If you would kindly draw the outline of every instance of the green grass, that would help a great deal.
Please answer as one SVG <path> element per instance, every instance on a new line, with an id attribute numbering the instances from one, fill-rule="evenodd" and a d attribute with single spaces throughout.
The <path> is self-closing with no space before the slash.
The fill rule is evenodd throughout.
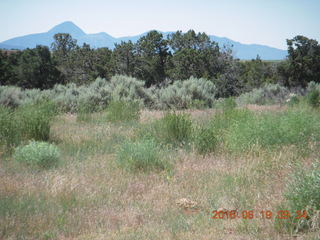
<path id="1" fill-rule="evenodd" d="M 113 102 L 110 102 L 107 108 L 107 120 L 111 122 L 131 121 L 136 121 L 140 119 L 140 113 L 139 104 L 136 102 L 114 101 L 111 101 Z"/>
<path id="2" fill-rule="evenodd" d="M 146 124 L 141 127 L 139 133 L 140 137 L 146 137 L 155 139 L 159 143 L 163 145 L 170 145 L 176 147 L 186 146 L 187 144 L 191 143 L 192 139 L 193 129 L 193 123 L 189 115 L 185 114 L 180 114 L 173 112 L 174 113 L 167 112 L 164 117 L 149 124 Z"/>
<path id="3" fill-rule="evenodd" d="M 207 127 L 200 127 L 194 131 L 194 145 L 197 152 L 202 155 L 205 155 L 212 152 L 216 149 L 217 143 L 217 139 L 213 130 Z"/>
<path id="4" fill-rule="evenodd" d="M 211 122 L 211 128 L 217 133 L 219 141 L 224 143 L 225 147 L 234 152 L 245 151 L 252 149 L 279 147 L 287 145 L 295 145 L 299 147 L 307 147 L 309 141 L 319 139 L 320 125 L 319 121 L 320 119 L 319 115 L 315 112 L 298 109 L 292 109 L 279 113 L 272 112 L 256 114 L 247 110 L 232 110 L 217 114 Z"/>
<path id="5" fill-rule="evenodd" d="M 147 172 L 153 170 L 162 170 L 169 169 L 170 165 L 169 162 L 160 154 L 163 154 L 161 150 L 155 141 L 151 139 L 143 139 L 136 142 L 127 141 L 122 144 L 118 150 L 117 155 L 117 161 L 120 166 L 130 171 L 138 171 Z"/>
<path id="6" fill-rule="evenodd" d="M 0 144 L 4 145 L 9 149 L 20 144 L 21 143 L 28 140 L 44 141 L 48 141 L 50 137 L 50 125 L 53 118 L 57 113 L 56 108 L 54 104 L 49 102 L 46 102 L 33 105 L 28 105 L 12 110 L 4 107 L 0 107 L 0 135 L 1 137 Z"/>

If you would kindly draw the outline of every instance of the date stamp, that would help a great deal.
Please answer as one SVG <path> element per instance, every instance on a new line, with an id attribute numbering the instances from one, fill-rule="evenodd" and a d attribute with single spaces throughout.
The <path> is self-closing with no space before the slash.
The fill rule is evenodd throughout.
<path id="1" fill-rule="evenodd" d="M 281 210 L 274 212 L 270 210 L 261 210 L 263 211 L 246 210 L 240 211 L 236 210 L 215 210 L 211 212 L 211 219 L 275 219 L 273 218 L 282 219 L 287 219 L 291 218 L 300 219 L 307 219 L 308 215 L 306 210 L 300 210 L 292 212 L 288 210 Z"/>

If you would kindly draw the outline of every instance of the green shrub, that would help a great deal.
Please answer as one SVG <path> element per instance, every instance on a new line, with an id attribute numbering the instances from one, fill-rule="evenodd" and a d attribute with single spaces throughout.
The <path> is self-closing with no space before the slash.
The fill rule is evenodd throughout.
<path id="1" fill-rule="evenodd" d="M 139 105 L 137 102 L 114 101 L 112 101 L 107 108 L 107 120 L 111 122 L 126 121 L 139 120 L 140 116 L 140 112 Z"/>
<path id="2" fill-rule="evenodd" d="M 287 185 L 287 190 L 285 196 L 289 208 L 288 210 L 293 214 L 292 219 L 295 220 L 291 223 L 293 228 L 297 231 L 307 228 L 310 228 L 314 230 L 320 230 L 320 169 L 319 165 L 314 165 L 311 170 L 306 170 L 301 167 L 296 171 Z M 305 209 L 307 212 L 308 218 L 294 219 L 298 216 L 297 211 L 303 212 Z"/>
<path id="3" fill-rule="evenodd" d="M 307 101 L 309 105 L 315 108 L 319 107 L 320 105 L 320 91 L 316 89 L 314 89 L 310 91 L 307 95 Z"/>
<path id="4" fill-rule="evenodd" d="M 154 140 L 148 139 L 143 139 L 136 142 L 132 142 L 128 141 L 123 143 L 117 152 L 117 161 L 120 166 L 128 170 L 133 171 L 140 171 L 147 172 L 151 170 L 164 170 L 169 168 L 169 164 L 161 155 L 161 151 L 158 146 L 158 145 Z"/>
<path id="5" fill-rule="evenodd" d="M 209 128 L 201 127 L 195 131 L 194 141 L 194 145 L 197 152 L 200 154 L 204 155 L 214 151 L 216 147 L 217 143 L 217 139 L 213 130 L 214 129 Z"/>
<path id="6" fill-rule="evenodd" d="M 60 155 L 59 151 L 57 147 L 51 144 L 44 142 L 31 141 L 28 145 L 22 146 L 16 148 L 14 154 L 14 159 L 19 162 L 27 164 L 27 165 L 36 166 L 43 168 L 48 168 L 57 165 Z"/>

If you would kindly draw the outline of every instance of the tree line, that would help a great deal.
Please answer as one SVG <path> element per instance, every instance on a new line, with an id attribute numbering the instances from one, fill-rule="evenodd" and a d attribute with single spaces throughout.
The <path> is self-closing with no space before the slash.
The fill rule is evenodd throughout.
<path id="1" fill-rule="evenodd" d="M 106 48 L 95 49 L 84 43 L 81 47 L 77 45 L 77 40 L 72 38 L 71 34 L 63 33 L 55 34 L 51 47 L 41 46 L 21 51 L 0 51 L 0 85 L 13 85 L 25 88 L 33 88 L 46 89 L 51 88 L 56 84 L 64 84 L 72 82 L 79 85 L 88 84 L 98 77 L 109 79 L 116 74 L 128 75 L 143 80 L 146 87 L 157 86 L 171 83 L 176 80 L 183 80 L 191 77 L 204 78 L 214 83 L 218 90 L 218 97 L 225 97 L 237 95 L 262 86 L 266 83 L 279 83 L 287 87 L 304 87 L 311 81 L 320 82 L 320 46 L 317 41 L 303 36 L 297 36 L 287 41 L 288 49 L 288 58 L 282 61 L 264 61 L 258 56 L 250 61 L 242 61 L 233 57 L 231 49 L 224 46 L 220 46 L 209 38 L 205 33 L 196 33 L 193 29 L 185 33 L 178 31 L 169 35 L 166 39 L 160 32 L 151 31 L 134 43 L 130 41 L 116 44 L 113 50 Z"/>

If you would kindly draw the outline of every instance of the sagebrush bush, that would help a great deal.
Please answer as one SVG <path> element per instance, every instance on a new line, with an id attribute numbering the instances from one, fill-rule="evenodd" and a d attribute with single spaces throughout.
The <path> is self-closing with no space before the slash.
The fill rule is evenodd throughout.
<path id="1" fill-rule="evenodd" d="M 216 88 L 214 84 L 210 81 L 202 78 L 198 79 L 192 77 L 188 79 L 183 81 L 178 80 L 173 82 L 172 84 L 162 88 L 153 91 L 153 94 L 157 99 L 154 100 L 156 107 L 163 109 L 185 109 L 193 105 L 197 101 L 201 101 L 201 105 L 209 107 L 213 104 L 215 98 L 216 92 Z"/>
<path id="2" fill-rule="evenodd" d="M 303 169 L 301 165 L 295 172 L 286 187 L 285 197 L 287 201 L 287 204 L 289 207 L 290 212 L 294 214 L 294 216 L 292 216 L 293 222 L 291 222 L 292 226 L 297 231 L 302 230 L 306 228 L 310 228 L 318 231 L 320 230 L 320 168 L 319 164 L 315 164 L 311 169 L 307 170 Z M 295 219 L 298 216 L 297 211 L 303 212 L 305 209 L 307 212 L 308 218 Z"/>
<path id="3" fill-rule="evenodd" d="M 117 161 L 120 166 L 130 171 L 138 171 L 147 172 L 153 170 L 165 170 L 169 168 L 169 163 L 162 155 L 157 143 L 151 139 L 142 139 L 136 142 L 132 142 L 128 141 L 122 144 L 117 152 Z"/>
<path id="4" fill-rule="evenodd" d="M 139 120 L 140 116 L 140 111 L 139 104 L 136 102 L 115 101 L 112 101 L 107 108 L 107 113 L 106 117 L 108 121 L 113 122 L 124 121 L 128 121 Z"/>
<path id="5" fill-rule="evenodd" d="M 110 90 L 111 94 L 111 99 L 114 101 L 139 102 L 140 106 L 145 105 L 150 106 L 152 103 L 152 99 L 150 93 L 148 89 L 144 87 L 145 85 L 144 81 L 142 81 L 132 77 L 121 75 L 116 75 L 112 77 L 108 86 Z"/>
<path id="6" fill-rule="evenodd" d="M 24 146 L 20 146 L 16 148 L 13 156 L 15 160 L 21 163 L 32 166 L 37 166 L 43 168 L 49 168 L 58 164 L 60 156 L 59 149 L 54 145 L 44 142 L 31 141 L 30 143 Z"/>
<path id="7" fill-rule="evenodd" d="M 217 138 L 216 138 L 214 130 L 210 128 L 206 127 L 199 127 L 194 133 L 194 144 L 196 151 L 200 154 L 204 155 L 212 152 L 215 150 L 217 143 Z"/>
<path id="8" fill-rule="evenodd" d="M 271 104 L 275 104 L 284 103 L 288 98 L 289 93 L 290 95 L 290 91 L 286 88 L 277 84 L 268 84 L 263 87 L 255 89 L 251 91 L 240 95 L 237 99 L 237 101 L 239 105 L 253 104 L 262 105 Z"/>
<path id="9" fill-rule="evenodd" d="M 0 105 L 1 105 L 13 108 L 20 106 L 23 101 L 23 100 L 25 97 L 23 92 L 20 88 L 11 86 L 0 86 Z"/>

